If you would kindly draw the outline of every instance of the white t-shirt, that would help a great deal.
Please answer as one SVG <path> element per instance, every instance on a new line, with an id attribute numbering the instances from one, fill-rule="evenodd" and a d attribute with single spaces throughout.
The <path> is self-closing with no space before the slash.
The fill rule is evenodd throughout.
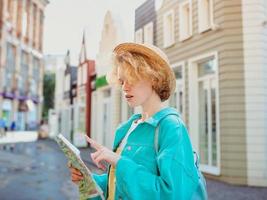
<path id="1" fill-rule="evenodd" d="M 139 124 L 143 122 L 141 119 L 138 119 L 136 122 L 135 119 L 132 123 L 131 127 L 130 128 L 125 136 L 119 146 L 120 149 L 123 150 L 127 142 L 127 140 L 129 136 L 132 132 Z"/>

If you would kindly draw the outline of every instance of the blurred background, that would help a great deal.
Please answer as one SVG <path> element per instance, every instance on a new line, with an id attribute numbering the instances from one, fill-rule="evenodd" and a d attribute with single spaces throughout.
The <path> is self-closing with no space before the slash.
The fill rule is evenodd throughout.
<path id="1" fill-rule="evenodd" d="M 209 199 L 240 199 L 255 200 L 266 199 L 267 189 L 267 56 L 267 0 L 235 0 L 231 1 L 215 0 L 97 0 L 0 0 L 0 200 L 71 200 L 78 199 L 77 187 L 71 182 L 66 159 L 54 140 L 60 132 L 81 150 L 84 161 L 95 173 L 104 173 L 95 167 L 89 156 L 92 151 L 82 135 L 86 134 L 111 149 L 116 127 L 135 113 L 140 112 L 140 108 L 133 109 L 128 106 L 121 91 L 108 85 L 105 76 L 111 67 L 110 58 L 113 48 L 121 42 L 149 43 L 158 46 L 166 53 L 176 77 L 176 91 L 165 104 L 176 108 L 186 123 L 194 147 L 200 156 L 200 168 L 207 180 Z"/>

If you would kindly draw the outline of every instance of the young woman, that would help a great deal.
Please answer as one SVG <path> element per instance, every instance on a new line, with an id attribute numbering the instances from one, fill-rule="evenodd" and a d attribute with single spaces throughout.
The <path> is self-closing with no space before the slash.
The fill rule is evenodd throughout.
<path id="1" fill-rule="evenodd" d="M 103 161 L 109 163 L 111 167 L 109 168 L 108 172 L 102 175 L 94 175 L 95 180 L 103 190 L 108 200 L 117 200 L 121 199 L 128 200 L 175 200 L 206 199 L 205 186 L 200 185 L 198 170 L 194 162 L 194 158 L 191 144 L 187 130 L 178 112 L 174 109 L 163 105 L 163 102 L 167 100 L 175 88 L 175 77 L 173 72 L 169 65 L 167 57 L 159 48 L 150 45 L 131 43 L 123 43 L 114 48 L 114 65 L 112 71 L 107 78 L 110 84 L 120 84 L 128 105 L 132 107 L 141 106 L 142 110 L 142 114 L 135 114 L 117 128 L 115 135 L 113 150 L 106 148 L 88 137 L 88 142 L 96 151 L 91 154 L 92 159 L 98 167 L 104 169 Z M 70 168 L 71 172 L 72 182 L 78 182 L 83 178 L 82 174 L 74 168 Z"/>

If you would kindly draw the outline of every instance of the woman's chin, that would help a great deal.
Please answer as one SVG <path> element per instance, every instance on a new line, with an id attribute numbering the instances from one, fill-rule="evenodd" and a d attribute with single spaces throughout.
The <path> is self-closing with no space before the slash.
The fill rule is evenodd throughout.
<path id="1" fill-rule="evenodd" d="M 135 102 L 128 101 L 127 103 L 129 107 L 133 108 L 137 106 L 139 106 L 134 103 Z"/>

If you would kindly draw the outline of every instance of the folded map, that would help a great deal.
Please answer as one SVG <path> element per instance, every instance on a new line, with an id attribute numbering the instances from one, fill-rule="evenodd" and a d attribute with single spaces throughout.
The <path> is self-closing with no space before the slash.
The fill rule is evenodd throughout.
<path id="1" fill-rule="evenodd" d="M 77 148 L 72 144 L 61 134 L 59 134 L 56 138 L 56 140 L 61 149 L 62 150 L 72 166 L 80 171 L 83 175 L 84 179 L 82 180 L 78 183 L 79 187 L 80 200 L 86 200 L 89 198 L 100 196 L 100 198 L 104 200 L 103 192 L 99 186 L 97 184 L 93 178 L 91 172 L 87 167 L 81 158 L 79 149 Z"/>

